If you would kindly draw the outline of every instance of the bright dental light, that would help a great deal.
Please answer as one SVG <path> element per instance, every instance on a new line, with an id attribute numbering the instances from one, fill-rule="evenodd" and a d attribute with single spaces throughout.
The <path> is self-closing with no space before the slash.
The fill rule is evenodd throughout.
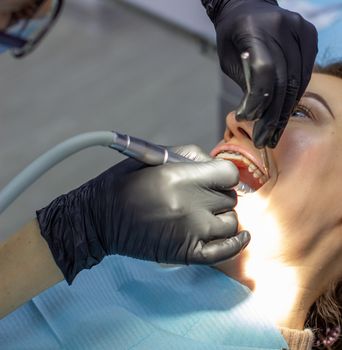
<path id="1" fill-rule="evenodd" d="M 282 262 L 281 249 L 281 228 L 272 210 L 269 206 L 269 201 L 256 192 L 239 198 L 238 204 L 236 208 L 240 224 L 244 230 L 245 228 L 251 233 L 252 239 L 246 250 L 246 256 L 244 263 L 245 276 L 255 283 L 253 293 L 259 305 L 271 319 L 279 325 L 281 325 L 285 315 L 287 315 L 294 303 L 297 293 L 297 279 L 294 269 Z"/>

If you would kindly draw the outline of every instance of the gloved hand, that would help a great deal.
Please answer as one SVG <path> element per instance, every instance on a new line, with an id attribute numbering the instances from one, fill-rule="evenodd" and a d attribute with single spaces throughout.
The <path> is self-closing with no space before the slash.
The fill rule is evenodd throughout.
<path id="1" fill-rule="evenodd" d="M 237 235 L 237 220 L 235 212 L 231 211 L 236 203 L 236 193 L 231 188 L 238 183 L 238 171 L 232 163 L 221 160 L 213 160 L 201 151 L 190 146 L 182 146 L 177 152 L 194 160 L 204 162 L 167 164 L 162 166 L 146 167 L 139 162 L 129 159 L 118 164 L 73 191 L 54 200 L 51 204 L 36 212 L 42 235 L 46 240 L 57 264 L 70 284 L 79 271 L 89 268 L 98 263 L 108 254 L 117 254 L 160 262 L 182 264 L 211 264 L 220 262 L 238 254 L 248 243 L 251 237 L 247 231 Z"/>
<path id="2" fill-rule="evenodd" d="M 253 139 L 255 146 L 260 148 L 266 146 L 273 148 L 277 145 L 294 107 L 304 93 L 310 79 L 317 51 L 317 32 L 314 26 L 298 14 L 279 7 L 276 0 L 201 0 L 216 28 L 218 54 L 222 70 L 246 92 L 246 86 L 241 63 L 241 54 L 246 51 L 250 53 L 251 76 L 251 94 L 246 93 L 237 111 L 236 120 L 256 121 L 253 132 Z"/>

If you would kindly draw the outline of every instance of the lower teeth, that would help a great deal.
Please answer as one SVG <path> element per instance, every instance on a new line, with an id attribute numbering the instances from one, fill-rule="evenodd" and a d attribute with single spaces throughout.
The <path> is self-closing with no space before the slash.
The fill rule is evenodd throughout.
<path id="1" fill-rule="evenodd" d="M 236 186 L 234 188 L 239 196 L 241 196 L 249 193 L 253 193 L 254 191 L 250 186 L 245 183 L 241 182 L 238 182 L 240 183 Z"/>

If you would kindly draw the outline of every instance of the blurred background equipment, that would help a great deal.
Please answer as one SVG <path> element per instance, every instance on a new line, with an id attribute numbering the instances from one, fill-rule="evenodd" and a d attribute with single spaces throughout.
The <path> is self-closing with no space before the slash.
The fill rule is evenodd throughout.
<path id="1" fill-rule="evenodd" d="M 217 80 L 219 69 L 216 57 L 208 43 L 205 51 L 202 37 L 142 12 L 125 3 L 108 0 L 68 0 L 61 16 L 54 28 L 37 50 L 23 60 L 14 60 L 8 53 L 1 56 L 0 73 L 3 83 L 0 87 L 0 169 L 0 188 L 4 187 L 14 176 L 38 156 L 61 141 L 80 133 L 97 130 L 116 130 L 143 138 L 159 144 L 174 145 L 194 142 L 209 151 L 217 139 L 217 98 L 219 87 Z M 83 151 L 52 169 L 21 196 L 0 216 L 0 228 L 6 237 L 34 216 L 34 211 L 49 203 L 55 197 L 80 185 L 123 158 L 109 149 L 96 148 Z M 211 26 L 199 0 L 198 9 Z"/>

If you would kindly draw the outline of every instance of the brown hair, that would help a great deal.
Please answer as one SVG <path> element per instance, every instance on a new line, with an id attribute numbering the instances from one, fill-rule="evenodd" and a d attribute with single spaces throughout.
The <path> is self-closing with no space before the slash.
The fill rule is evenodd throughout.
<path id="1" fill-rule="evenodd" d="M 342 59 L 341 61 L 337 61 L 326 66 L 316 65 L 314 69 L 314 72 L 319 73 L 335 76 L 339 78 L 342 78 Z"/>
<path id="2" fill-rule="evenodd" d="M 341 332 L 342 322 L 342 280 L 336 283 L 332 283 L 326 292 L 317 299 L 310 309 L 306 319 L 305 327 L 311 329 L 314 333 L 316 338 L 313 349 L 319 349 L 342 350 L 342 336 Z M 315 66 L 314 72 L 335 76 L 342 79 L 342 61 L 338 61 L 325 66 Z"/>
<path id="3" fill-rule="evenodd" d="M 332 283 L 326 292 L 318 298 L 314 304 L 311 307 L 306 319 L 305 328 L 309 328 L 314 332 L 316 340 L 312 349 L 342 349 L 342 339 L 341 335 L 342 317 L 341 313 L 342 311 L 342 281 L 336 283 Z"/>

